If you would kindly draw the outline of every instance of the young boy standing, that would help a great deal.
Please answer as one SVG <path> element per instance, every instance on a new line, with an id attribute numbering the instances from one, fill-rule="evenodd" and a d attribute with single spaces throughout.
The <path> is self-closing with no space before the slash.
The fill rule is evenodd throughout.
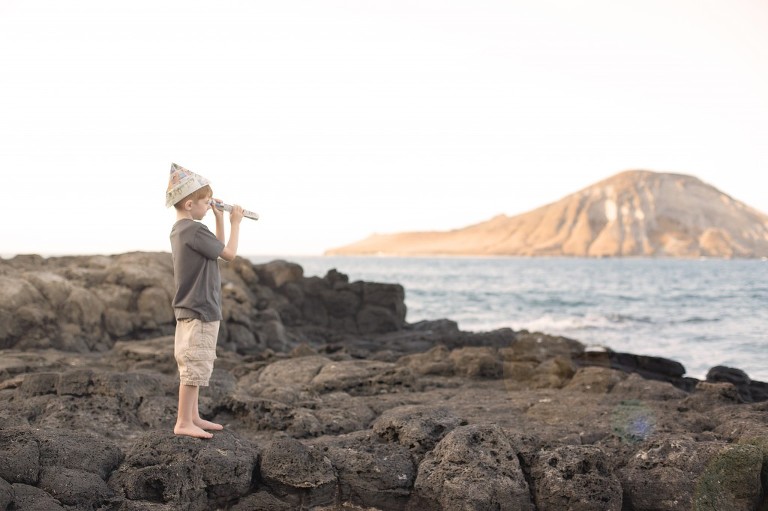
<path id="1" fill-rule="evenodd" d="M 222 430 L 223 426 L 200 418 L 198 407 L 199 387 L 208 386 L 216 356 L 216 348 L 219 326 L 222 319 L 221 304 L 221 281 L 218 263 L 219 257 L 226 261 L 233 261 L 237 254 L 240 224 L 243 217 L 243 208 L 235 205 L 230 213 L 231 230 L 229 239 L 225 244 L 224 212 L 210 206 L 213 193 L 208 180 L 174 163 L 171 167 L 169 183 L 166 194 L 166 207 L 174 206 L 176 210 L 176 221 L 170 233 L 176 293 L 172 302 L 176 320 L 175 345 L 174 352 L 180 376 L 178 411 L 174 434 L 210 439 L 213 435 L 205 430 Z M 210 209 L 214 212 L 216 227 L 215 236 L 201 221 Z"/>

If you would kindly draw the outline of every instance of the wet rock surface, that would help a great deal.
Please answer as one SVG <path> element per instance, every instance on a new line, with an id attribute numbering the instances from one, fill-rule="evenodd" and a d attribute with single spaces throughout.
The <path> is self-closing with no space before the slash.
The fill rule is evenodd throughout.
<path id="1" fill-rule="evenodd" d="M 676 361 L 611 352 L 588 352 L 579 341 L 528 331 L 461 332 L 450 319 L 406 324 L 404 290 L 398 285 L 354 282 L 332 269 L 325 277 L 304 277 L 301 267 L 283 260 L 256 266 L 243 259 L 222 266 L 225 315 L 211 387 L 201 389 L 200 414 L 226 426 L 209 441 L 173 435 L 178 385 L 173 354 L 173 316 L 169 314 L 172 279 L 169 254 L 134 253 L 108 257 L 42 258 L 30 255 L 0 262 L 0 511 L 32 509 L 153 510 L 279 510 L 283 509 L 444 510 L 617 510 L 765 510 L 768 481 L 768 406 L 766 386 L 735 368 L 714 367 L 703 382 L 688 377 Z"/>

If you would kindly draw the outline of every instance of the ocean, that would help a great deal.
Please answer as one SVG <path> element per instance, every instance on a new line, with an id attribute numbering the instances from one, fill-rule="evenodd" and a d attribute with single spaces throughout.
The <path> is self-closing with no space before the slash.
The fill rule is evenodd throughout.
<path id="1" fill-rule="evenodd" d="M 408 323 L 445 318 L 456 321 L 463 331 L 486 331 L 506 327 L 569 337 L 589 346 L 600 346 L 623 352 L 669 358 L 684 364 L 688 376 L 703 380 L 711 366 L 723 365 L 744 370 L 753 380 L 768 381 L 768 260 L 677 259 L 622 259 L 479 257 L 258 256 L 249 258 L 256 264 L 280 258 L 301 264 L 306 276 L 323 276 L 332 268 L 348 275 L 351 281 L 359 280 L 402 284 L 405 289 Z"/>

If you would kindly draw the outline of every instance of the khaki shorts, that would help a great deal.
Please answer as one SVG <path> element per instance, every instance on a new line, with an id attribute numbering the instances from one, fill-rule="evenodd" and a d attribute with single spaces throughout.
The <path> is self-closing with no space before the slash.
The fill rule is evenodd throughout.
<path id="1" fill-rule="evenodd" d="M 185 318 L 177 320 L 175 335 L 175 348 L 174 353 L 178 366 L 181 384 L 193 386 L 208 386 L 216 356 L 216 345 L 220 321 L 204 322 L 198 319 Z"/>

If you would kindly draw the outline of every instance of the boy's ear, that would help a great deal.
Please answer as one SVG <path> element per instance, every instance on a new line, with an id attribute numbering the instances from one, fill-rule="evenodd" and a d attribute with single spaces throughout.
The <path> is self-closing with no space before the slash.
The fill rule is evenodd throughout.
<path id="1" fill-rule="evenodd" d="M 187 211 L 191 210 L 192 205 L 193 201 L 190 199 L 191 200 L 186 200 L 183 205 L 183 208 Z"/>

